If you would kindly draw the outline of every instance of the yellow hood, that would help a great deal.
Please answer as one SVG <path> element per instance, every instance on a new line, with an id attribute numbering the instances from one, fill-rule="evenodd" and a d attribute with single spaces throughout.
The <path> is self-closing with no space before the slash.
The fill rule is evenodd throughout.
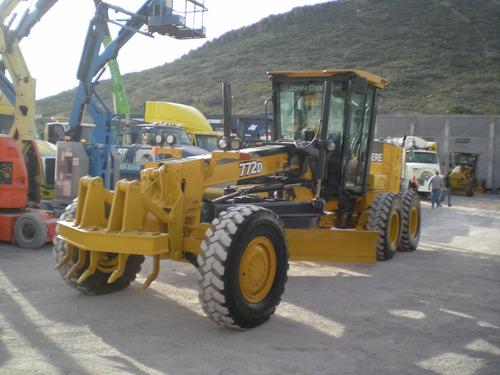
<path id="1" fill-rule="evenodd" d="M 147 101 L 145 105 L 145 109 L 144 120 L 147 122 L 160 122 L 181 126 L 188 132 L 195 132 L 211 131 L 213 130 L 205 116 L 197 109 L 191 106 L 180 104 L 167 102 Z"/>

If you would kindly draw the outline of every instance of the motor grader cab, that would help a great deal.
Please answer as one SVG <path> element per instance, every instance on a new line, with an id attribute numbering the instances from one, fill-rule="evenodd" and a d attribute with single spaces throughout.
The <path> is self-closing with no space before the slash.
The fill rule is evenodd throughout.
<path id="1" fill-rule="evenodd" d="M 456 152 L 454 153 L 450 153 L 450 177 L 449 175 L 450 188 L 452 192 L 457 192 L 464 193 L 465 191 L 466 196 L 473 197 L 478 187 L 478 180 L 477 178 L 479 153 L 464 153 Z"/>
<path id="2" fill-rule="evenodd" d="M 223 149 L 204 156 L 167 160 L 151 164 L 141 172 L 141 181 L 120 180 L 114 191 L 106 190 L 100 177 L 85 177 L 80 180 L 78 201 L 68 207 L 59 224 L 59 232 L 54 249 L 58 269 L 72 287 L 89 294 L 102 294 L 124 289 L 134 280 L 146 255 L 153 258 L 153 271 L 144 283 L 144 289 L 158 276 L 160 261 L 166 259 L 193 263 L 198 273 L 199 300 L 207 316 L 220 325 L 240 329 L 250 328 L 265 322 L 274 313 L 284 291 L 289 260 L 340 262 L 372 262 L 391 258 L 396 250 L 414 251 L 418 244 L 420 229 L 420 205 L 416 192 L 399 193 L 401 165 L 401 148 L 385 143 L 372 143 L 378 92 L 388 83 L 383 78 L 358 70 L 269 72 L 273 90 L 274 121 L 271 127 L 272 139 L 258 147 L 239 149 L 242 140 L 222 136 L 218 145 Z M 215 186 L 228 186 L 218 194 Z"/>

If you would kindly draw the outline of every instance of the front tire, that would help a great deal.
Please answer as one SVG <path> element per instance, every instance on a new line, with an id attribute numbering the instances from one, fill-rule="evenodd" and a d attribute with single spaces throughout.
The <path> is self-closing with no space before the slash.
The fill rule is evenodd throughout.
<path id="1" fill-rule="evenodd" d="M 221 213 L 212 223 L 213 227 L 206 232 L 206 238 L 201 244 L 202 253 L 198 256 L 199 272 L 198 282 L 200 303 L 207 316 L 219 325 L 239 329 L 246 329 L 254 327 L 267 321 L 274 312 L 281 299 L 287 278 L 288 264 L 288 249 L 283 224 L 273 212 L 258 206 L 249 205 L 247 206 L 234 206 Z"/>
<path id="2" fill-rule="evenodd" d="M 377 260 L 382 261 L 391 259 L 394 255 L 399 246 L 401 240 L 402 226 L 402 205 L 400 197 L 392 193 L 380 193 L 375 198 L 370 208 L 367 226 L 367 230 L 370 230 L 379 232 L 379 237 L 377 241 Z"/>
<path id="3" fill-rule="evenodd" d="M 89 258 L 88 251 L 84 266 L 78 270 L 68 278 L 64 277 L 73 265 L 78 261 L 79 249 L 74 248 L 73 257 L 58 270 L 70 286 L 86 294 L 93 295 L 105 294 L 115 292 L 124 289 L 129 286 L 139 272 L 144 261 L 144 256 L 132 255 L 128 257 L 123 275 L 117 279 L 112 283 L 108 283 L 107 281 L 111 274 L 117 267 L 117 254 L 113 253 L 106 253 L 98 262 L 98 266 L 95 272 L 81 283 L 78 283 L 78 280 L 89 264 Z M 53 240 L 54 247 L 53 252 L 57 263 L 66 256 L 67 250 L 67 244 L 55 236 Z M 59 219 L 74 219 L 76 211 L 76 201 L 68 206 Z M 56 231 L 59 231 L 57 226 Z"/>

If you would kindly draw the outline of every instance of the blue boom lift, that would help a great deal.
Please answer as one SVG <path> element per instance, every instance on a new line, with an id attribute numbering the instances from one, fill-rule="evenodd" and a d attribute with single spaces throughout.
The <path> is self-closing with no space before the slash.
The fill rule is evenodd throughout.
<path id="1" fill-rule="evenodd" d="M 106 188 L 111 190 L 119 179 L 119 155 L 112 146 L 112 113 L 94 89 L 105 69 L 109 61 L 116 58 L 120 50 L 136 33 L 151 36 L 156 33 L 179 39 L 192 39 L 204 37 L 203 14 L 206 9 L 203 2 L 191 0 L 185 0 L 184 11 L 174 11 L 172 0 L 148 0 L 134 13 L 113 5 L 95 0 L 96 12 L 90 23 L 77 74 L 79 83 L 69 121 L 67 135 L 68 141 L 58 142 L 55 191 L 56 201 L 62 203 L 70 203 L 77 195 L 78 183 L 80 178 L 86 175 L 98 176 L 102 177 Z M 86 110 L 95 123 L 94 140 L 84 145 L 81 141 L 81 127 Z M 103 39 L 109 32 L 108 23 L 116 25 L 121 28 L 116 37 L 106 47 L 101 48 Z M 119 20 L 111 20 L 108 14 L 110 10 L 125 16 Z M 142 26 L 147 26 L 147 31 L 141 30 Z"/>

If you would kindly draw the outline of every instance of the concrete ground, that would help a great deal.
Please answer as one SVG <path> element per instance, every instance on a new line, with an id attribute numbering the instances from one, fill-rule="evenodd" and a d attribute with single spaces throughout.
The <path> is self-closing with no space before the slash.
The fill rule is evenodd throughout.
<path id="1" fill-rule="evenodd" d="M 126 290 L 110 295 L 93 297 L 81 294 L 67 285 L 55 270 L 50 244 L 36 251 L 22 249 L 4 243 L 0 244 L 0 374 L 7 374 L 270 374 L 367 374 L 482 375 L 499 374 L 500 365 L 500 195 L 479 195 L 472 198 L 452 196 L 453 206 L 431 210 L 429 201 L 422 201 L 423 227 L 419 249 L 412 253 L 398 253 L 392 260 L 375 264 L 322 264 L 306 262 L 292 262 L 286 290 L 276 314 L 266 323 L 257 328 L 242 332 L 219 327 L 203 315 L 197 298 L 195 269 L 190 265 L 163 261 L 159 277 L 145 293 L 139 289 L 152 268 L 148 261 L 136 281 Z"/>

